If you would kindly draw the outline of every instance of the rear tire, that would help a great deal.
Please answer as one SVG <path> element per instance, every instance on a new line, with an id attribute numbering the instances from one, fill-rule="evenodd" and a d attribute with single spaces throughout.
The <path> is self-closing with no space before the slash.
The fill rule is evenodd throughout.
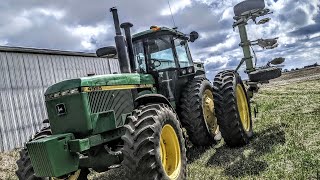
<path id="1" fill-rule="evenodd" d="M 199 146 L 207 146 L 211 145 L 215 143 L 214 137 L 219 131 L 217 124 L 217 120 L 215 116 L 213 98 L 212 86 L 209 81 L 205 78 L 201 77 L 196 77 L 189 83 L 184 91 L 183 91 L 180 103 L 181 122 L 186 130 L 190 140 L 194 145 Z"/>
<path id="2" fill-rule="evenodd" d="M 122 150 L 124 158 L 122 164 L 126 170 L 127 179 L 150 179 L 154 180 L 163 179 L 173 179 L 175 180 L 186 179 L 186 155 L 185 142 L 178 119 L 174 111 L 168 105 L 162 104 L 150 104 L 145 106 L 141 106 L 133 111 L 132 116 L 129 116 L 125 125 L 126 131 L 122 138 L 124 141 L 124 146 Z"/>
<path id="3" fill-rule="evenodd" d="M 224 71 L 217 74 L 214 80 L 214 91 L 215 109 L 221 133 L 227 145 L 233 147 L 238 146 L 242 146 L 250 142 L 248 141 L 253 135 L 251 114 L 249 100 L 245 89 L 243 83 L 239 74 L 234 71 Z"/>
<path id="4" fill-rule="evenodd" d="M 53 179 L 51 178 L 45 178 L 37 177 L 32 166 L 30 158 L 26 147 L 25 147 L 19 152 L 20 154 L 20 159 L 16 162 L 18 166 L 18 170 L 16 172 L 17 177 L 18 175 L 19 180 L 36 180 Z M 50 127 L 46 127 L 42 129 L 41 128 L 40 132 L 36 133 L 30 141 L 33 140 L 41 139 L 46 137 L 52 135 L 52 133 Z M 87 169 L 84 169 L 80 171 L 80 174 L 77 180 L 87 180 L 87 175 L 91 172 Z"/>

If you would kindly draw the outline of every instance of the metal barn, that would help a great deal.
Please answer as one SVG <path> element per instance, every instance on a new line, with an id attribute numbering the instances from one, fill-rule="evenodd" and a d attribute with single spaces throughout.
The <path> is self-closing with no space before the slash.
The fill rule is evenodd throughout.
<path id="1" fill-rule="evenodd" d="M 53 50 L 13 47 L 8 47 L 0 46 L 0 152 L 8 151 L 20 147 L 37 131 L 42 127 L 42 121 L 47 118 L 43 94 L 47 87 L 57 82 L 67 79 L 86 76 L 91 73 L 100 74 L 107 74 L 116 72 L 120 72 L 118 61 L 115 59 L 99 58 L 94 54 Z"/>

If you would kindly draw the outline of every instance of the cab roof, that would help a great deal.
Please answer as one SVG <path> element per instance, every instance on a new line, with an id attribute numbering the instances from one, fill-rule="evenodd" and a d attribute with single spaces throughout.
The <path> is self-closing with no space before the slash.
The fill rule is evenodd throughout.
<path id="1" fill-rule="evenodd" d="M 165 35 L 165 34 L 170 35 L 171 35 L 187 40 L 189 39 L 185 34 L 181 32 L 174 29 L 169 28 L 165 27 L 159 27 L 153 26 L 153 28 L 148 29 L 150 30 L 143 31 L 133 35 L 132 38 L 133 41 L 137 40 L 154 35 L 160 34 Z"/>

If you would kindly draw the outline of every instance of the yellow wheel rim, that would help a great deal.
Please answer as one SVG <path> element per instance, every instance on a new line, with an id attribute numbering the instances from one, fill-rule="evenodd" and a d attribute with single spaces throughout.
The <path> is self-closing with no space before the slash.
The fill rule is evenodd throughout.
<path id="1" fill-rule="evenodd" d="M 250 129 L 250 120 L 249 109 L 247 100 L 246 95 L 242 86 L 240 85 L 242 84 L 238 84 L 236 87 L 236 93 L 237 105 L 241 121 L 242 124 L 245 131 L 249 131 Z"/>
<path id="2" fill-rule="evenodd" d="M 180 173 L 181 162 L 180 145 L 178 138 L 174 129 L 171 125 L 167 124 L 163 127 L 163 128 L 161 132 L 160 143 L 160 153 L 161 157 L 162 165 L 166 173 L 171 180 L 175 180 L 179 178 L 178 177 Z"/>
<path id="3" fill-rule="evenodd" d="M 216 116 L 215 118 L 214 105 L 213 94 L 211 90 L 207 89 L 206 89 L 203 95 L 202 102 L 203 115 L 206 122 L 206 125 L 208 130 L 212 135 L 216 135 L 219 131 Z"/>
<path id="4" fill-rule="evenodd" d="M 77 180 L 79 178 L 81 170 L 79 170 L 75 172 L 74 173 L 69 175 L 68 177 L 62 179 L 53 177 L 50 178 L 50 180 Z"/>

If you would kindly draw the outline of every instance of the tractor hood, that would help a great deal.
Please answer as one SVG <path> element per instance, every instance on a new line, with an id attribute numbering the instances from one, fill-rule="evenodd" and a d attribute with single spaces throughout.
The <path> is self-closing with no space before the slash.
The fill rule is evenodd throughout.
<path id="1" fill-rule="evenodd" d="M 67 80 L 57 83 L 51 86 L 46 90 L 45 95 L 46 95 L 66 90 L 82 87 L 106 86 L 125 85 L 132 85 L 149 84 L 153 84 L 155 83 L 154 79 L 151 75 L 147 74 L 129 73 L 125 74 L 113 74 L 101 75 L 86 77 L 79 78 Z"/>

